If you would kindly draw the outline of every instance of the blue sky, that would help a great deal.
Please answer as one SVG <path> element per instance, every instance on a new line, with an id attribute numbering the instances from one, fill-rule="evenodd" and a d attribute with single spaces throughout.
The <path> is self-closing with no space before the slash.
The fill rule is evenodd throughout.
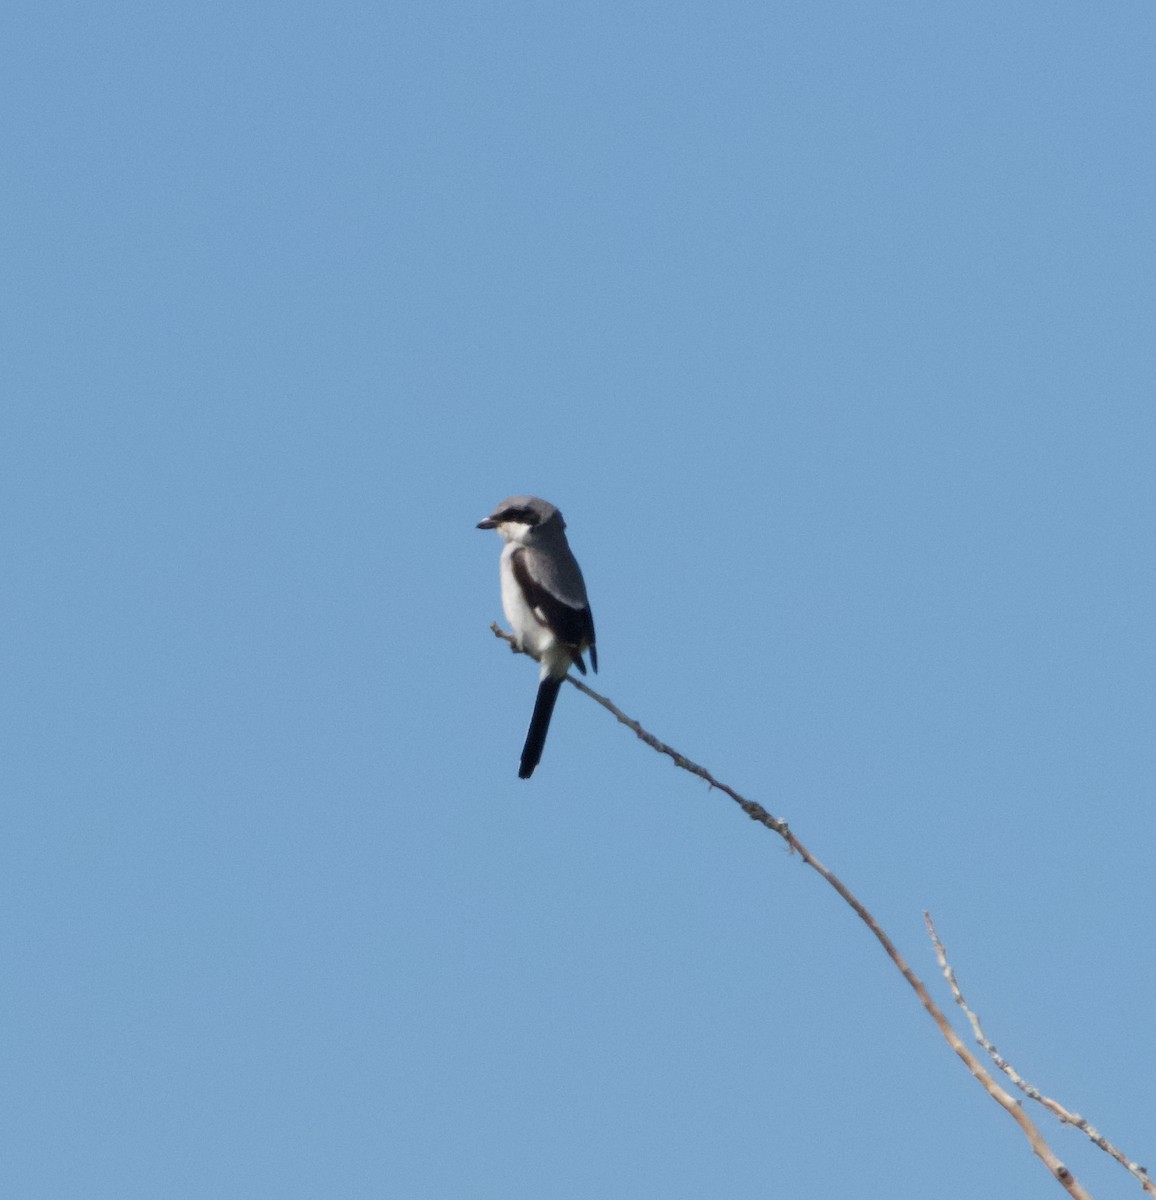
<path id="1" fill-rule="evenodd" d="M 864 928 L 777 841 L 567 688 L 535 778 L 515 778 L 535 670 L 496 641 L 498 539 L 473 527 L 506 494 L 536 492 L 563 508 L 597 617 L 602 689 L 655 733 L 767 806 L 859 893 L 950 1010 L 920 918 L 930 908 L 987 1031 L 1024 1074 L 1153 1167 L 1153 781 L 1156 777 L 1153 620 L 1156 15 L 1150 4 L 570 4 L 60 4 L 48 0 L 5 15 L 2 464 L 4 789 L 0 859 L 5 1195 L 55 1198 L 832 1196 L 1056 1196 L 1016 1128 L 969 1079 Z M 1136 1188 L 1103 1154 L 1038 1115 L 1056 1150 L 1095 1193 Z"/>

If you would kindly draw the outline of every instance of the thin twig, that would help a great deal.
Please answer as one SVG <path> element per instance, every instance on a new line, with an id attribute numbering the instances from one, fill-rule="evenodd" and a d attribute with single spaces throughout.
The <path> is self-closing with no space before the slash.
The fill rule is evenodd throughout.
<path id="1" fill-rule="evenodd" d="M 867 909 L 841 881 L 806 849 L 784 821 L 774 817 L 760 805 L 744 797 L 717 779 L 708 771 L 657 739 L 605 697 L 568 674 L 567 681 L 603 707 L 653 749 L 670 757 L 676 765 L 697 776 L 735 801 L 747 815 L 781 837 L 792 851 L 824 878 L 865 923 L 912 988 L 944 1038 L 992 1098 L 1012 1116 L 1028 1139 L 1033 1151 L 1070 1195 L 1081 1200 L 1092 1199 L 1050 1147 L 1016 1099 L 999 1085 L 960 1038 L 890 939 Z M 512 636 L 493 623 L 490 627 L 495 636 L 507 642 L 516 653 L 523 653 Z"/>
<path id="2" fill-rule="evenodd" d="M 977 1042 L 988 1054 L 997 1067 L 1006 1074 L 1023 1093 L 1046 1108 L 1063 1123 L 1079 1128 L 1091 1141 L 1127 1169 L 1140 1183 L 1144 1191 L 1156 1197 L 1156 1187 L 1145 1168 L 1130 1159 L 1081 1116 L 1068 1110 L 1022 1078 L 1014 1068 L 999 1052 L 986 1036 L 978 1017 L 966 1002 L 953 969 L 948 960 L 946 950 L 939 936 L 929 913 L 925 912 L 924 919 L 941 968 L 957 1004 L 967 1017 Z"/>

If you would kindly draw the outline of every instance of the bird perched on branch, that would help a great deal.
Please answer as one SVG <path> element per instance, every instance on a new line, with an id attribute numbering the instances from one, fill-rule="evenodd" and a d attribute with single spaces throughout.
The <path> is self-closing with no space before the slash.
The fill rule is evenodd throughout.
<path id="1" fill-rule="evenodd" d="M 549 502 L 533 496 L 515 496 L 502 501 L 489 516 L 478 523 L 478 529 L 496 529 L 505 542 L 500 561 L 502 606 L 520 648 L 540 662 L 540 684 L 520 763 L 519 778 L 529 778 L 539 762 L 562 681 L 572 664 L 584 675 L 586 671 L 583 654 L 589 651 L 592 668 L 597 671 L 594 626 L 581 570 L 568 545 L 562 513 Z"/>

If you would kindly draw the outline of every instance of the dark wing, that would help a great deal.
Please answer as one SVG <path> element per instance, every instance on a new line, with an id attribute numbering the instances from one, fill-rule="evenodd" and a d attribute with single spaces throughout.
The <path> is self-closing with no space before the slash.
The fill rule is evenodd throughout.
<path id="1" fill-rule="evenodd" d="M 586 671 L 581 656 L 583 647 L 591 647 L 591 659 L 596 671 L 597 663 L 593 648 L 594 628 L 589 606 L 574 608 L 560 599 L 533 578 L 528 566 L 526 548 L 517 548 L 510 559 L 515 579 L 533 612 L 570 651 L 575 664 L 583 675 Z"/>

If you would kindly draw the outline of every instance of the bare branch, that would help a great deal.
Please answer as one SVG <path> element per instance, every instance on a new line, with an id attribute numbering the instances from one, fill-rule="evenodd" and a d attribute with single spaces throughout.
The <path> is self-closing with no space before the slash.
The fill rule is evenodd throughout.
<path id="1" fill-rule="evenodd" d="M 734 800 L 748 816 L 783 838 L 788 847 L 830 884 L 868 927 L 911 987 L 947 1042 L 992 1098 L 1005 1109 L 1021 1128 L 1033 1149 L 1055 1179 L 1077 1200 L 1091 1200 L 1090 1196 L 1053 1151 L 1014 1097 L 1001 1088 L 960 1038 L 890 939 L 867 909 L 841 881 L 806 849 L 785 823 L 716 778 L 711 773 L 660 741 L 606 698 L 568 674 L 566 680 L 603 707 L 653 749 L 670 757 L 676 765 L 702 779 Z M 515 652 L 522 652 L 513 637 L 493 622 L 490 627 L 495 636 L 508 642 Z"/>
<path id="2" fill-rule="evenodd" d="M 966 1002 L 958 983 L 955 973 L 948 960 L 946 951 L 929 913 L 925 912 L 924 919 L 940 965 L 958 1006 L 962 1009 L 972 1028 L 975 1038 L 995 1063 L 1023 1093 L 1046 1108 L 1064 1124 L 1069 1124 L 1079 1129 L 1095 1144 L 1127 1169 L 1140 1183 L 1144 1191 L 1156 1197 L 1156 1188 L 1146 1169 L 1130 1159 L 1081 1116 L 1068 1110 L 1022 1078 L 989 1040 L 983 1030 L 978 1017 Z"/>

